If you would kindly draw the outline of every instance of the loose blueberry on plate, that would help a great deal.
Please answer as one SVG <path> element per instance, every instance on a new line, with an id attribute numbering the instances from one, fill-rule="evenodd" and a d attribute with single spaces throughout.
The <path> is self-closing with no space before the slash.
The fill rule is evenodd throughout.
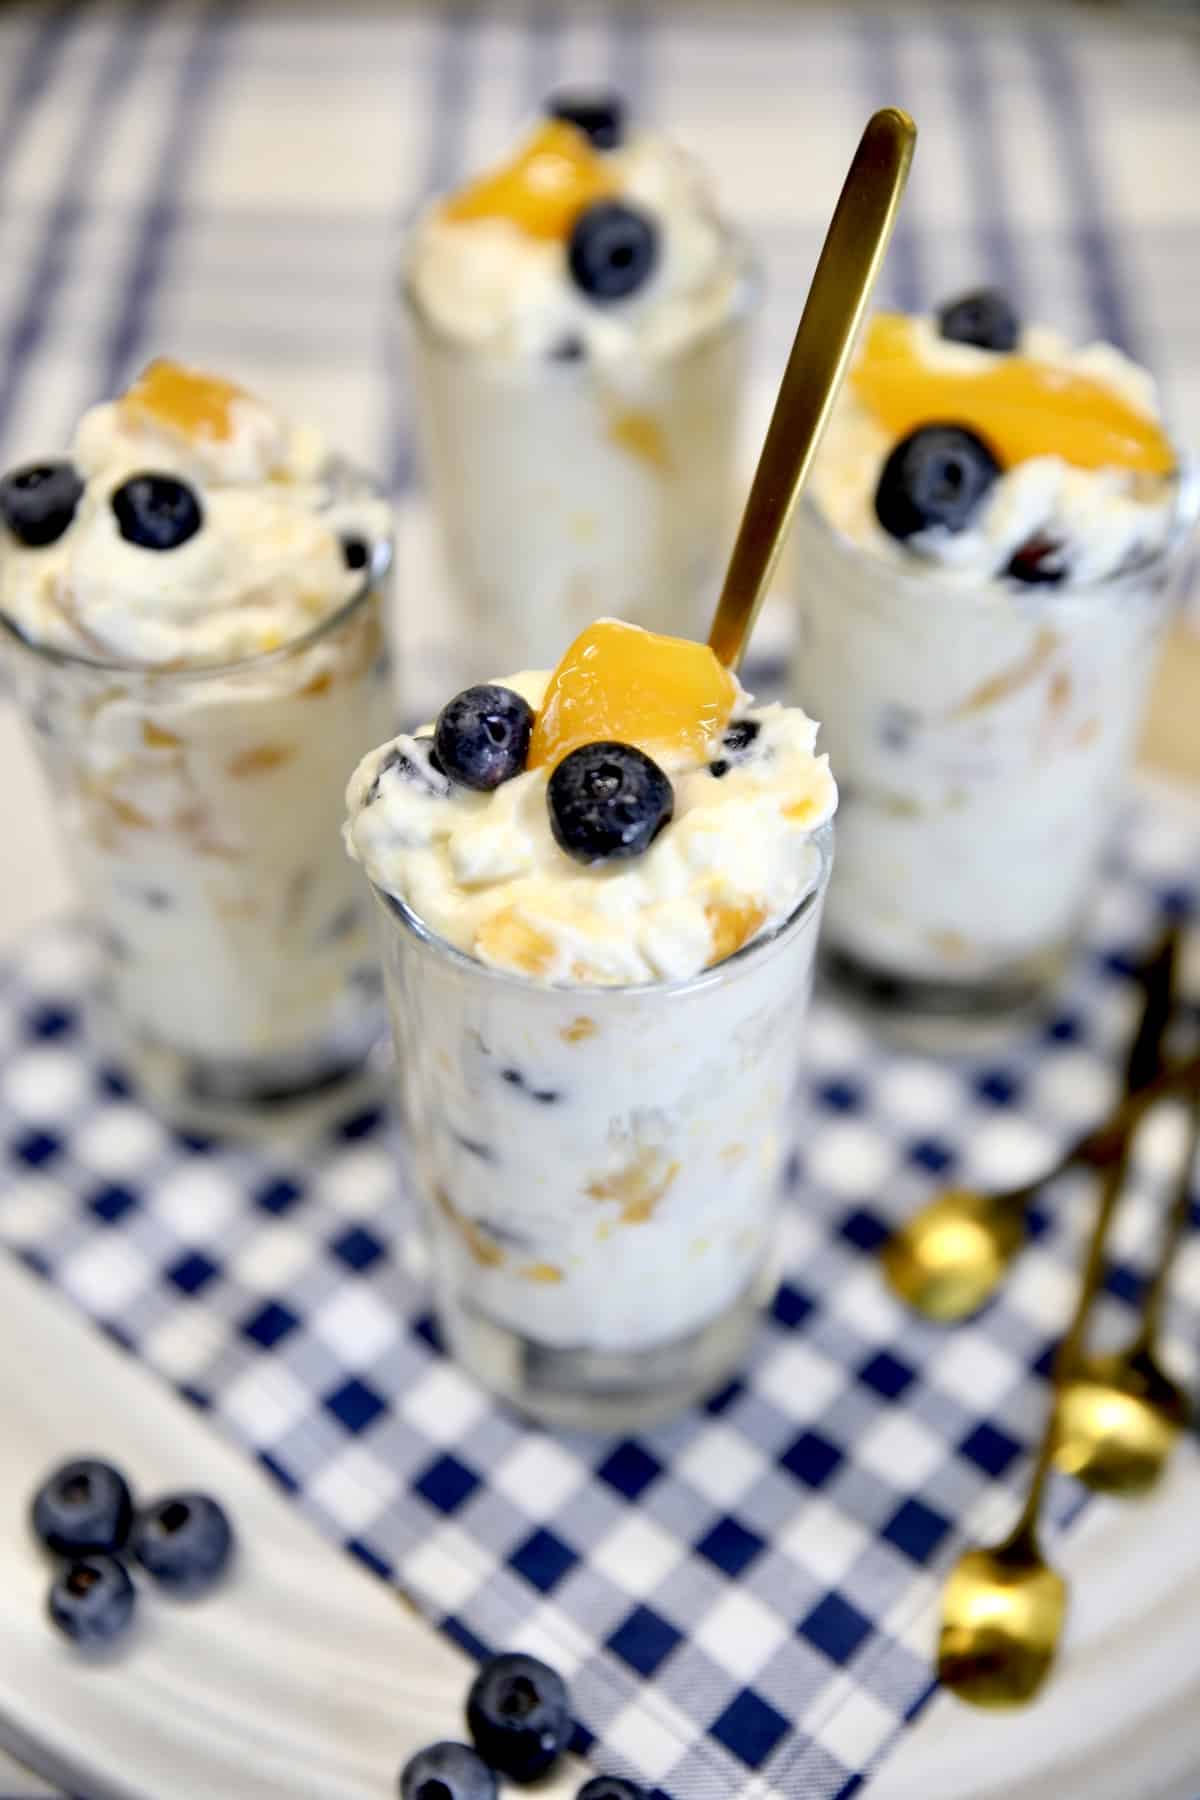
<path id="1" fill-rule="evenodd" d="M 600 1775 L 586 1782 L 578 1791 L 576 1800 L 648 1800 L 646 1790 L 638 1784 L 620 1777 Z"/>
<path id="2" fill-rule="evenodd" d="M 133 1529 L 132 1550 L 146 1571 L 164 1587 L 181 1596 L 203 1592 L 220 1578 L 230 1561 L 234 1538 L 227 1515 L 217 1501 L 201 1493 L 189 1492 L 166 1496 L 140 1512 Z"/>
<path id="3" fill-rule="evenodd" d="M 674 792 L 668 777 L 655 762 L 636 747 L 616 742 L 603 741 L 580 746 L 560 762 L 549 779 L 547 797 L 551 828 L 558 845 L 573 859 L 587 864 L 642 855 L 674 815 Z"/>
<path id="4" fill-rule="evenodd" d="M 956 534 L 969 526 L 1000 473 L 999 463 L 983 439 L 965 428 L 949 424 L 931 424 L 918 428 L 895 444 L 882 469 L 875 496 L 875 510 L 881 525 L 894 537 L 902 541 L 932 527 Z"/>
<path id="5" fill-rule="evenodd" d="M 94 1555 L 69 1563 L 55 1578 L 48 1597 L 47 1608 L 51 1621 L 62 1634 L 80 1647 L 97 1647 L 114 1642 L 131 1624 L 135 1606 L 135 1588 L 125 1565 L 116 1557 Z"/>
<path id="6" fill-rule="evenodd" d="M 587 297 L 601 304 L 625 299 L 646 283 L 653 271 L 658 257 L 658 228 L 645 212 L 621 202 L 599 201 L 583 209 L 575 220 L 568 244 L 568 266 L 575 284 Z"/>
<path id="7" fill-rule="evenodd" d="M 467 1722 L 478 1752 L 491 1767 L 522 1785 L 535 1780 L 551 1768 L 566 1747 L 570 1729 L 567 1690 L 560 1676 L 546 1664 L 528 1655 L 509 1653 L 494 1657 L 485 1664 L 470 1688 L 467 1703 Z"/>
<path id="8" fill-rule="evenodd" d="M 36 1536 L 51 1550 L 66 1557 L 93 1553 L 110 1554 L 120 1550 L 128 1539 L 133 1519 L 133 1500 L 125 1477 L 113 1466 L 99 1459 L 81 1458 L 67 1462 L 51 1474 L 34 1495 L 31 1510 L 31 1523 Z"/>
<path id="9" fill-rule="evenodd" d="M 17 541 L 30 548 L 45 547 L 57 541 L 71 524 L 84 490 L 84 485 L 73 465 L 65 460 L 26 465 L 10 472 L 0 482 L 0 516 Z"/>
<path id="10" fill-rule="evenodd" d="M 596 90 L 592 92 L 565 91 L 549 96 L 545 109 L 548 116 L 574 125 L 587 136 L 594 148 L 605 151 L 619 148 L 625 134 L 625 103 L 618 94 Z"/>
<path id="11" fill-rule="evenodd" d="M 442 1741 L 417 1752 L 402 1769 L 399 1785 L 400 1800 L 495 1800 L 498 1791 L 495 1776 L 474 1750 L 458 1742 Z"/>
<path id="12" fill-rule="evenodd" d="M 709 765 L 711 774 L 717 778 L 725 777 L 733 763 L 742 759 L 746 751 L 760 734 L 761 727 L 758 721 L 746 719 L 731 723 L 722 737 L 722 749 L 724 753 Z"/>
<path id="13" fill-rule="evenodd" d="M 1020 332 L 1019 318 L 1007 297 L 997 289 L 988 288 L 970 292 L 946 304 L 937 313 L 938 330 L 944 339 L 998 352 L 1010 352 L 1016 349 Z"/>
<path id="14" fill-rule="evenodd" d="M 1027 585 L 1056 585 L 1066 580 L 1068 571 L 1063 543 L 1040 534 L 1032 537 L 1014 551 L 1005 571 L 1008 576 Z"/>
<path id="15" fill-rule="evenodd" d="M 438 719 L 434 737 L 434 751 L 442 768 L 452 781 L 479 791 L 490 791 L 524 771 L 535 717 L 527 701 L 513 690 L 496 684 L 482 684 L 463 691 L 448 703 Z"/>
<path id="16" fill-rule="evenodd" d="M 121 536 L 136 546 L 156 552 L 165 552 L 179 547 L 199 531 L 204 520 L 201 506 L 192 488 L 172 475 L 147 472 L 132 476 L 112 493 L 110 502 Z"/>

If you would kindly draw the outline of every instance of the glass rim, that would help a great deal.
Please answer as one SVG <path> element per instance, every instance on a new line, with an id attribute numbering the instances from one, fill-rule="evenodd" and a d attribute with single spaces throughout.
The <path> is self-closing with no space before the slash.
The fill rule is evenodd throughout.
<path id="1" fill-rule="evenodd" d="M 765 267 L 746 237 L 732 226 L 725 226 L 725 236 L 738 250 L 738 268 L 733 300 L 728 310 L 698 333 L 666 349 L 648 350 L 636 345 L 621 357 L 558 359 L 542 354 L 500 352 L 489 344 L 478 344 L 461 338 L 437 324 L 418 297 L 413 276 L 412 245 L 418 225 L 411 233 L 401 262 L 397 290 L 407 316 L 424 339 L 449 356 L 465 362 L 472 360 L 503 367 L 532 367 L 559 372 L 554 378 L 566 378 L 583 370 L 604 369 L 610 362 L 639 360 L 649 366 L 670 366 L 683 361 L 742 326 L 760 303 L 766 288 Z"/>
<path id="2" fill-rule="evenodd" d="M 636 997 L 654 995 L 669 997 L 690 994 L 719 984 L 727 972 L 758 959 L 800 929 L 823 901 L 833 863 L 834 822 L 832 818 L 812 832 L 809 839 L 818 853 L 819 864 L 813 884 L 789 913 L 770 930 L 754 937 L 720 962 L 684 978 L 627 983 L 543 983 L 485 963 L 441 937 L 407 903 L 367 877 L 372 893 L 383 908 L 421 947 L 475 978 L 481 978 L 503 991 L 540 994 Z"/>
<path id="3" fill-rule="evenodd" d="M 394 529 L 390 529 L 373 543 L 361 582 L 342 604 L 297 636 L 276 647 L 221 662 L 190 663 L 180 666 L 139 662 L 130 659 L 93 656 L 61 646 L 41 643 L 27 636 L 8 613 L 0 610 L 0 633 L 20 651 L 60 667 L 74 667 L 107 674 L 134 677 L 146 682 L 186 684 L 278 665 L 314 646 L 345 623 L 368 601 L 391 570 L 394 559 Z M 337 469 L 350 470 L 379 498 L 385 498 L 382 486 L 349 464 L 338 461 Z"/>
<path id="4" fill-rule="evenodd" d="M 1005 580 L 1002 573 L 955 572 L 951 566 L 913 558 L 911 564 L 855 540 L 830 519 L 811 488 L 801 496 L 801 510 L 846 557 L 886 572 L 888 579 L 897 584 L 926 586 L 932 577 L 948 598 L 957 593 L 977 593 L 983 590 L 1011 597 L 1038 594 L 1047 606 L 1060 599 L 1097 597 L 1168 565 L 1186 547 L 1200 517 L 1200 458 L 1181 450 L 1174 473 L 1175 495 L 1169 529 L 1162 542 L 1147 549 L 1138 560 L 1086 581 L 1049 584 L 1026 584 Z"/>

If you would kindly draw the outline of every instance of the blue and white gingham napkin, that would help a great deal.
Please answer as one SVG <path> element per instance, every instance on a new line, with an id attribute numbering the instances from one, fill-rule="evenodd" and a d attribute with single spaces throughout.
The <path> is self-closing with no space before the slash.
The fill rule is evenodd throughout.
<path id="1" fill-rule="evenodd" d="M 1047 1356 L 1068 1307 L 1089 1189 L 1081 1177 L 1061 1182 L 1034 1216 L 1035 1240 L 1001 1296 L 977 1322 L 946 1332 L 909 1317 L 884 1293 L 874 1255 L 889 1226 L 946 1179 L 999 1183 L 1043 1168 L 1110 1098 L 1134 1007 L 1130 963 L 1168 915 L 1192 908 L 1200 827 L 1147 800 L 1130 814 L 1059 1010 L 1000 1054 L 959 1066 L 887 1054 L 827 1001 L 813 1010 L 809 1085 L 787 1183 L 784 1279 L 745 1376 L 672 1424 L 623 1442 L 538 1433 L 506 1413 L 441 1355 L 423 1284 L 407 1262 L 408 1205 L 398 1188 L 392 1124 L 378 1108 L 344 1117 L 317 1136 L 259 1150 L 174 1135 L 137 1105 L 117 1071 L 90 1055 L 79 1012 L 88 954 L 80 932 L 64 924 L 39 934 L 0 975 L 0 1239 L 253 1452 L 323 1529 L 408 1592 L 467 1651 L 521 1646 L 546 1656 L 571 1682 L 582 1742 L 675 1799 L 845 1800 L 928 1695 L 937 1577 L 970 1536 L 1005 1525 L 1044 1406 Z M 1125 1222 L 1130 1252 L 1111 1271 L 1108 1306 L 1119 1312 L 1138 1296 L 1140 1260 L 1154 1254 L 1156 1168 L 1147 1166 Z M 1184 1281 L 1168 1348 L 1189 1373 L 1200 1328 L 1200 1283 Z M 1078 1490 L 1061 1483 L 1051 1509 L 1060 1524 L 1081 1504 Z"/>

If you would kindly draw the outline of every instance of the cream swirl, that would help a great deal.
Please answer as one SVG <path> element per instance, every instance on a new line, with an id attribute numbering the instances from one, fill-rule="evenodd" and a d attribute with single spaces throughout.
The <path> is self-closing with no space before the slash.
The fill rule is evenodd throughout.
<path id="1" fill-rule="evenodd" d="M 290 425 L 260 401 L 225 383 L 167 364 L 155 364 L 121 399 L 89 409 L 77 428 L 70 458 L 84 486 L 72 519 L 52 543 L 30 545 L 0 528 L 0 609 L 29 641 L 91 657 L 154 666 L 219 664 L 275 649 L 301 636 L 349 601 L 365 580 L 358 549 L 346 555 L 346 540 L 358 540 L 367 558 L 388 534 L 388 509 L 364 483 L 348 475 L 312 427 Z M 190 488 L 200 513 L 200 527 L 171 549 L 151 549 L 125 535 L 112 500 L 131 477 L 147 472 L 172 476 Z"/>
<path id="2" fill-rule="evenodd" d="M 580 354 L 607 364 L 636 350 L 648 355 L 668 354 L 700 339 L 726 319 L 740 304 L 749 272 L 744 244 L 718 214 L 706 173 L 692 156 L 660 133 L 639 129 L 619 147 L 605 152 L 582 151 L 598 172 L 594 178 L 612 198 L 640 209 L 654 224 L 658 247 L 654 268 L 644 285 L 617 303 L 597 304 L 571 276 L 565 232 L 541 235 L 502 213 L 461 218 L 444 199 L 431 206 L 417 223 L 408 252 L 408 281 L 420 314 L 439 332 L 472 348 L 502 357 L 549 357 Z"/>
<path id="3" fill-rule="evenodd" d="M 436 935 L 480 961 L 548 984 L 613 985 L 688 978 L 784 920 L 817 883 L 822 862 L 812 835 L 833 816 L 837 794 L 826 756 L 815 754 L 817 726 L 798 708 L 757 707 L 740 691 L 733 718 L 754 728 L 752 743 L 732 758 L 722 756 L 719 734 L 700 761 L 680 753 L 659 758 L 675 789 L 675 818 L 640 858 L 607 866 L 581 867 L 559 849 L 548 821 L 546 767 L 529 769 L 485 795 L 451 784 L 431 760 L 429 735 L 402 736 L 368 754 L 348 783 L 346 844 L 377 888 L 404 901 Z M 548 684 L 548 673 L 527 671 L 505 680 L 537 710 Z"/>

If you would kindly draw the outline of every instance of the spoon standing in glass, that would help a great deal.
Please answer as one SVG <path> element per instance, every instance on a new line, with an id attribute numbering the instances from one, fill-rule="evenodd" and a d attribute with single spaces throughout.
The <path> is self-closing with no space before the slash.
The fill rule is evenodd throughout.
<path id="1" fill-rule="evenodd" d="M 1193 1096 L 1186 1154 L 1165 1226 L 1157 1268 L 1143 1299 L 1139 1329 L 1122 1351 L 1083 1358 L 1068 1379 L 1060 1397 L 1056 1463 L 1095 1491 L 1130 1497 L 1145 1493 L 1160 1479 L 1179 1433 L 1188 1423 L 1192 1409 L 1187 1394 L 1164 1369 L 1157 1346 L 1168 1281 L 1190 1217 L 1194 1165 L 1200 1142 L 1200 1097 Z"/>
<path id="2" fill-rule="evenodd" d="M 784 543 L 794 510 L 846 373 L 857 333 L 889 243 L 914 151 L 917 127 L 906 113 L 890 106 L 875 113 L 867 123 L 835 208 L 799 324 L 731 556 L 708 641 L 722 664 L 737 670 Z"/>

